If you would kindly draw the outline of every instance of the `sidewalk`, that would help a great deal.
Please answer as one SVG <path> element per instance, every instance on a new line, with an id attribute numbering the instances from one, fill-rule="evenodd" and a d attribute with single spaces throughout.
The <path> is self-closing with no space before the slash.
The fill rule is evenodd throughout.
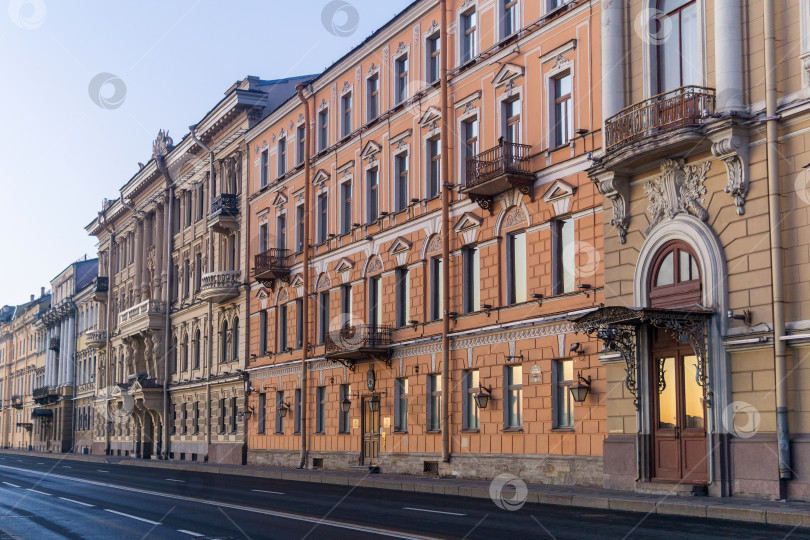
<path id="1" fill-rule="evenodd" d="M 608 489 L 529 484 L 526 502 L 578 507 L 722 519 L 758 523 L 805 527 L 810 528 L 810 503 L 769 501 L 756 499 L 695 497 L 649 495 Z M 172 462 L 105 456 L 42 453 L 13 450 L 0 450 L 0 454 L 29 455 L 45 458 L 114 464 L 121 466 L 158 468 L 317 483 L 360 486 L 370 488 L 452 495 L 489 499 L 491 481 L 388 474 L 368 474 L 350 471 L 306 470 L 271 467 L 224 465 L 204 463 Z M 507 500 L 513 495 L 506 494 Z"/>

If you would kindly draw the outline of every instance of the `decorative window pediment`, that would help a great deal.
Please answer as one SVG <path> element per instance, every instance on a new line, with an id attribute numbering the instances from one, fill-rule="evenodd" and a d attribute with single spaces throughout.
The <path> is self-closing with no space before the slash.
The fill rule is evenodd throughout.
<path id="1" fill-rule="evenodd" d="M 565 214 L 569 212 L 573 194 L 576 192 L 576 188 L 567 183 L 559 179 L 554 181 L 550 187 L 546 191 L 542 198 L 546 202 L 552 205 L 557 216 Z"/>
<path id="2" fill-rule="evenodd" d="M 290 285 L 292 287 L 303 287 L 303 279 L 301 275 L 302 274 L 296 274 L 292 279 Z"/>
<path id="3" fill-rule="evenodd" d="M 345 258 L 340 259 L 335 269 L 336 272 L 340 273 L 347 272 L 353 269 L 354 264 L 349 258 L 343 257 Z"/>
<path id="4" fill-rule="evenodd" d="M 492 83 L 496 88 L 504 85 L 521 77 L 524 75 L 524 67 L 506 62 L 496 75 Z"/>
<path id="5" fill-rule="evenodd" d="M 387 251 L 391 254 L 396 254 L 402 252 L 406 252 L 410 250 L 412 246 L 412 244 L 402 237 L 397 237 L 393 242 Z"/>
<path id="6" fill-rule="evenodd" d="M 465 212 L 458 220 L 454 226 L 453 225 L 453 230 L 458 233 L 461 233 L 468 229 L 480 227 L 482 219 L 470 212 Z"/>
<path id="7" fill-rule="evenodd" d="M 288 199 L 282 192 L 278 192 L 273 202 L 273 206 L 278 208 L 282 208 L 287 204 L 288 200 Z"/>
<path id="8" fill-rule="evenodd" d="M 381 146 L 373 141 L 369 141 L 365 146 L 361 154 L 361 159 L 366 160 L 375 160 L 377 155 L 381 150 Z"/>
<path id="9" fill-rule="evenodd" d="M 430 106 L 423 115 L 420 120 L 420 125 L 424 127 L 432 124 L 439 121 L 441 117 L 440 111 L 434 106 Z"/>
<path id="10" fill-rule="evenodd" d="M 317 186 L 323 185 L 330 179 L 330 175 L 322 169 L 319 169 L 315 175 L 313 179 L 313 184 Z"/>

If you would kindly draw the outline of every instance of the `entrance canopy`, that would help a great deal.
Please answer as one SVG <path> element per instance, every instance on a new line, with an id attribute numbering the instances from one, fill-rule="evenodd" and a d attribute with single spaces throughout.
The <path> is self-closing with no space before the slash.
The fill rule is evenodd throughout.
<path id="1" fill-rule="evenodd" d="M 604 351 L 619 353 L 625 361 L 626 367 L 625 385 L 634 397 L 634 404 L 637 410 L 639 406 L 638 387 L 639 366 L 638 357 L 638 331 L 641 326 L 646 324 L 666 331 L 681 343 L 690 343 L 698 359 L 696 379 L 701 386 L 708 388 L 708 372 L 706 368 L 707 354 L 707 339 L 706 322 L 714 312 L 699 305 L 675 309 L 645 308 L 618 306 L 601 307 L 574 321 L 576 333 L 582 332 L 590 335 L 594 335 L 604 343 Z"/>
<path id="2" fill-rule="evenodd" d="M 36 408 L 31 412 L 32 417 L 52 417 L 53 415 L 53 410 L 49 409 L 41 408 Z"/>

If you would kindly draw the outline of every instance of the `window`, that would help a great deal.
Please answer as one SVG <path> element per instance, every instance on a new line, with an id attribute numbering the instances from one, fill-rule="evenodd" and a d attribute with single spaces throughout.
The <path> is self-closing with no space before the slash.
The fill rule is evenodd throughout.
<path id="1" fill-rule="evenodd" d="M 351 132 L 352 124 L 351 120 L 352 106 L 352 97 L 351 93 L 347 93 L 341 97 L 341 137 L 347 137 Z"/>
<path id="2" fill-rule="evenodd" d="M 351 214 L 352 204 L 352 185 L 350 181 L 348 181 L 341 184 L 340 190 L 341 192 L 341 219 L 340 230 L 341 234 L 346 234 L 350 232 L 352 224 L 352 218 Z"/>
<path id="3" fill-rule="evenodd" d="M 296 434 L 300 433 L 301 427 L 301 390 L 296 388 L 294 396 L 294 433 Z"/>
<path id="4" fill-rule="evenodd" d="M 325 433 L 325 402 L 326 388 L 322 386 L 316 388 L 316 420 L 315 433 Z"/>
<path id="5" fill-rule="evenodd" d="M 286 249 L 286 238 L 287 234 L 286 227 L 286 215 L 282 214 L 277 217 L 277 228 L 276 232 L 277 238 L 276 247 L 279 249 Z"/>
<path id="6" fill-rule="evenodd" d="M 342 407 L 340 407 L 339 426 L 339 433 L 350 433 L 350 411 L 343 411 Z M 341 404 L 345 400 L 350 400 L 351 398 L 350 384 L 341 384 L 339 392 Z"/>
<path id="7" fill-rule="evenodd" d="M 187 422 L 188 418 L 187 403 L 183 403 L 181 406 L 181 434 L 183 435 L 187 434 Z"/>
<path id="8" fill-rule="evenodd" d="M 434 257 L 430 259 L 430 291 L 431 299 L 430 306 L 431 320 L 437 320 L 442 318 L 443 310 L 443 290 L 442 267 L 442 259 L 439 257 Z"/>
<path id="9" fill-rule="evenodd" d="M 558 360 L 553 363 L 555 384 L 553 387 L 554 425 L 555 428 L 568 428 L 573 427 L 573 421 L 572 398 L 569 389 L 573 381 L 573 360 Z"/>
<path id="10" fill-rule="evenodd" d="M 201 289 L 202 276 L 204 271 L 202 261 L 202 255 L 199 251 L 195 257 L 195 292 L 199 292 Z"/>
<path id="11" fill-rule="evenodd" d="M 341 298 L 341 312 L 343 316 L 343 325 L 344 327 L 350 323 L 352 315 L 352 290 L 350 284 L 344 284 L 340 286 Z"/>
<path id="12" fill-rule="evenodd" d="M 460 38 L 461 64 L 465 64 L 476 56 L 476 41 L 477 19 L 477 13 L 473 10 L 461 16 L 461 31 Z"/>
<path id="13" fill-rule="evenodd" d="M 395 381 L 395 415 L 394 430 L 397 432 L 407 432 L 408 428 L 408 424 L 407 420 L 408 416 L 408 378 L 397 378 Z"/>
<path id="14" fill-rule="evenodd" d="M 267 223 L 262 223 L 259 228 L 259 253 L 263 253 L 267 251 L 269 247 L 268 244 L 268 227 Z"/>
<path id="15" fill-rule="evenodd" d="M 226 428 L 226 398 L 220 398 L 219 403 L 219 433 L 224 435 Z"/>
<path id="16" fill-rule="evenodd" d="M 305 221 L 304 206 L 299 204 L 296 208 L 296 253 L 300 253 L 303 252 L 304 246 L 304 219 Z"/>
<path id="17" fill-rule="evenodd" d="M 288 306 L 285 304 L 279 307 L 278 315 L 279 319 L 278 323 L 279 333 L 279 341 L 278 352 L 281 353 L 287 350 L 288 346 L 287 338 L 288 334 Z"/>
<path id="18" fill-rule="evenodd" d="M 277 155 L 278 171 L 278 176 L 280 177 L 286 174 L 287 170 L 287 142 L 286 138 L 280 138 L 278 141 Z"/>
<path id="19" fill-rule="evenodd" d="M 230 361 L 236 361 L 239 357 L 239 339 L 240 335 L 239 328 L 239 319 L 235 318 L 233 322 L 232 339 L 232 346 L 231 351 L 232 357 L 231 355 Z"/>
<path id="20" fill-rule="evenodd" d="M 378 169 L 373 169 L 366 172 L 367 182 L 367 223 L 371 223 L 377 220 L 379 216 L 379 173 Z"/>
<path id="21" fill-rule="evenodd" d="M 466 120 L 462 122 L 462 130 L 465 164 L 471 159 L 478 155 L 479 126 L 477 116 Z M 466 165 L 461 168 L 465 183 L 468 179 L 466 177 Z"/>
<path id="22" fill-rule="evenodd" d="M 234 433 L 237 431 L 237 414 L 238 410 L 237 405 L 237 398 L 233 396 L 230 400 L 230 424 L 231 432 Z"/>
<path id="23" fill-rule="evenodd" d="M 321 244 L 325 243 L 327 239 L 328 221 L 328 200 L 327 195 L 324 193 L 317 196 L 317 243 Z"/>
<path id="24" fill-rule="evenodd" d="M 527 286 L 526 236 L 525 232 L 509 233 L 507 239 L 507 300 L 509 304 L 524 302 L 527 300 Z"/>
<path id="25" fill-rule="evenodd" d="M 220 362 L 224 363 L 228 361 L 228 339 L 229 335 L 228 326 L 228 322 L 224 320 L 222 327 L 220 338 Z"/>
<path id="26" fill-rule="evenodd" d="M 276 394 L 276 422 L 275 433 L 280 434 L 284 433 L 284 418 L 280 412 L 284 404 L 284 392 L 279 390 Z"/>
<path id="27" fill-rule="evenodd" d="M 260 155 L 260 187 L 265 187 L 268 183 L 269 157 L 269 150 L 263 150 Z"/>
<path id="28" fill-rule="evenodd" d="M 318 148 L 319 152 L 324 151 L 329 146 L 328 127 L 329 120 L 328 113 L 328 109 L 325 109 L 318 113 Z"/>
<path id="29" fill-rule="evenodd" d="M 329 291 L 323 291 L 319 293 L 319 313 L 318 336 L 318 344 L 323 344 L 325 340 L 325 337 L 328 332 L 329 318 Z"/>
<path id="30" fill-rule="evenodd" d="M 298 126 L 296 132 L 297 150 L 297 154 L 296 156 L 298 165 L 302 165 L 304 163 L 306 152 L 306 130 L 304 124 Z"/>
<path id="31" fill-rule="evenodd" d="M 671 29 L 668 38 L 662 41 L 657 48 L 659 93 L 667 92 L 683 86 L 700 84 L 702 65 L 699 56 L 700 37 L 698 31 L 697 7 L 695 0 L 658 0 L 658 9 L 663 15 L 650 22 L 655 26 L 649 30 L 653 35 L 661 31 L 659 26 L 663 25 Z"/>
<path id="32" fill-rule="evenodd" d="M 201 344 L 202 346 L 201 337 L 201 333 L 199 329 L 196 329 L 194 337 L 194 369 L 199 369 L 201 366 Z"/>
<path id="33" fill-rule="evenodd" d="M 427 431 L 441 431 L 441 412 L 442 404 L 441 381 L 442 379 L 440 374 L 428 374 L 427 379 Z"/>
<path id="34" fill-rule="evenodd" d="M 515 33 L 518 29 L 518 10 L 519 12 L 518 0 L 501 0 L 503 9 L 502 14 L 502 27 L 503 33 L 501 37 L 504 38 L 508 37 Z"/>
<path id="35" fill-rule="evenodd" d="M 204 217 L 205 213 L 205 187 L 203 183 L 197 188 L 197 221 L 199 221 Z"/>
<path id="36" fill-rule="evenodd" d="M 691 248 L 683 242 L 672 242 L 665 245 L 654 258 L 652 268 L 652 278 L 649 284 L 649 292 L 650 306 L 664 308 L 685 307 L 701 303 L 702 291 L 699 265 Z"/>
<path id="37" fill-rule="evenodd" d="M 379 114 L 379 75 L 375 75 L 368 79 L 366 84 L 367 88 L 366 96 L 367 100 L 367 122 L 371 122 L 377 118 Z"/>
<path id="38" fill-rule="evenodd" d="M 405 210 L 408 204 L 408 155 L 406 154 L 400 154 L 395 157 L 395 171 L 396 177 L 394 181 L 395 189 L 395 208 L 397 212 Z"/>
<path id="39" fill-rule="evenodd" d="M 408 56 L 404 55 L 396 60 L 395 65 L 395 86 L 396 90 L 395 101 L 397 105 L 403 102 L 408 98 Z"/>
<path id="40" fill-rule="evenodd" d="M 475 247 L 466 247 L 462 249 L 463 293 L 463 304 L 465 313 L 470 313 L 480 310 L 480 257 L 479 250 Z"/>
<path id="41" fill-rule="evenodd" d="M 397 327 L 403 327 L 408 324 L 410 309 L 410 293 L 409 272 L 406 267 L 400 267 L 395 269 L 396 287 L 396 321 Z"/>
<path id="42" fill-rule="evenodd" d="M 505 391 L 504 414 L 504 422 L 505 428 L 509 429 L 522 428 L 522 365 L 505 366 Z"/>
<path id="43" fill-rule="evenodd" d="M 379 276 L 369 278 L 368 284 L 369 288 L 368 294 L 369 310 L 369 324 L 379 326 L 381 323 L 382 308 L 381 303 L 382 298 L 381 291 L 381 280 Z"/>
<path id="44" fill-rule="evenodd" d="M 296 347 L 299 348 L 303 347 L 303 299 L 296 299 L 295 303 L 296 313 Z"/>
<path id="45" fill-rule="evenodd" d="M 261 310 L 259 319 L 260 329 L 259 351 L 259 355 L 263 355 L 267 354 L 268 349 L 267 328 L 268 323 L 267 314 L 267 310 Z"/>
<path id="46" fill-rule="evenodd" d="M 553 283 L 553 294 L 561 294 L 575 291 L 575 266 L 574 223 L 573 218 L 552 221 L 552 225 Z"/>
<path id="47" fill-rule="evenodd" d="M 193 217 L 192 212 L 193 206 L 192 191 L 186 189 L 184 198 L 185 200 L 185 204 L 184 208 L 185 212 L 185 226 L 188 227 L 192 225 L 193 221 Z"/>
<path id="48" fill-rule="evenodd" d="M 502 102 L 504 125 L 503 137 L 507 143 L 520 143 L 521 105 L 520 98 Z"/>
<path id="49" fill-rule="evenodd" d="M 173 433 L 171 434 L 176 434 L 177 429 L 176 423 L 177 425 L 177 414 L 176 405 L 173 401 L 171 404 L 171 415 L 173 419 L 171 432 Z"/>
<path id="50" fill-rule="evenodd" d="M 554 146 L 560 146 L 567 144 L 573 136 L 573 123 L 572 76 L 570 71 L 558 76 L 553 79 L 554 95 Z"/>
<path id="51" fill-rule="evenodd" d="M 463 388 L 462 405 L 462 429 L 469 430 L 475 430 L 479 429 L 479 412 L 475 397 L 479 390 L 479 371 L 477 370 L 465 370 L 462 375 Z"/>
<path id="52" fill-rule="evenodd" d="M 183 267 L 184 275 L 184 293 L 183 297 L 188 299 L 190 292 L 191 279 L 190 266 L 190 261 L 185 258 Z"/>
<path id="53" fill-rule="evenodd" d="M 258 400 L 257 423 L 257 430 L 258 434 L 265 434 L 266 424 L 266 393 L 261 393 Z"/>
<path id="54" fill-rule="evenodd" d="M 433 138 L 428 141 L 427 146 L 427 153 L 429 160 L 429 167 L 427 183 L 427 194 L 428 198 L 433 198 L 438 196 L 440 192 L 441 162 L 441 147 L 440 138 Z"/>
<path id="55" fill-rule="evenodd" d="M 439 80 L 440 74 L 440 34 L 437 33 L 427 38 L 426 43 L 426 83 L 431 84 Z"/>

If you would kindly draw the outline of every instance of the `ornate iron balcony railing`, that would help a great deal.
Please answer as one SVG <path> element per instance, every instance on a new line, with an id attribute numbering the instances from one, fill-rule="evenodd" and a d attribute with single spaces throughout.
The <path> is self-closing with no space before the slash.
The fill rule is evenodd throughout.
<path id="1" fill-rule="evenodd" d="M 211 217 L 217 216 L 219 215 L 234 216 L 238 215 L 239 211 L 237 195 L 231 194 L 221 194 L 212 201 L 211 210 Z"/>
<path id="2" fill-rule="evenodd" d="M 378 350 L 385 349 L 391 345 L 392 339 L 392 329 L 390 325 L 364 325 L 356 325 L 329 332 L 325 335 L 325 354 L 369 350 Z"/>
<path id="3" fill-rule="evenodd" d="M 466 179 L 465 190 L 486 182 L 494 178 L 508 174 L 531 175 L 530 164 L 530 145 L 508 142 L 501 138 L 498 145 L 468 159 L 466 163 Z"/>

